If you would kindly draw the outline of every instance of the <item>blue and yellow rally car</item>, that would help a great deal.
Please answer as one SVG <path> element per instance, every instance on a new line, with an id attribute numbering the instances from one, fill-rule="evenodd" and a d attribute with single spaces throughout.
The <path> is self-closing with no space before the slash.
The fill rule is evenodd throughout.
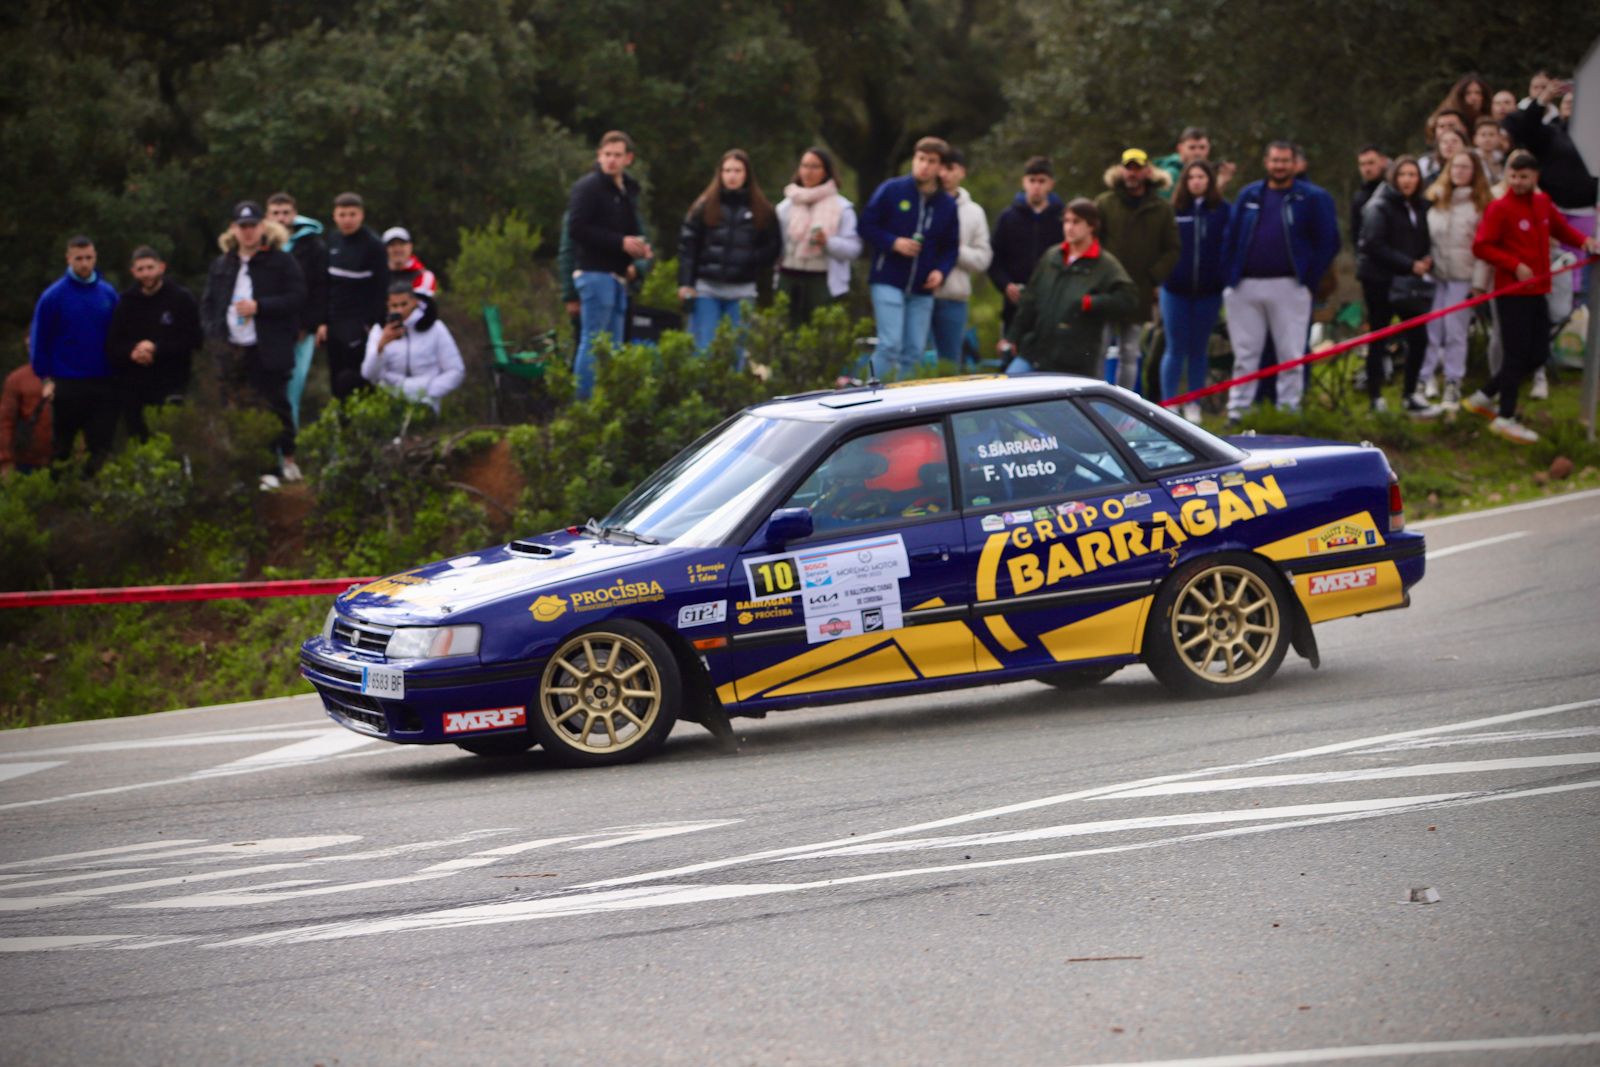
<path id="1" fill-rule="evenodd" d="M 1030 678 L 1065 687 L 1087 686 L 1140 659 L 1167 687 L 1190 696 L 1254 690 L 1276 671 L 1290 647 L 1316 665 L 1315 622 L 1404 606 L 1425 568 L 1423 536 L 1405 531 L 1399 485 L 1379 449 L 1289 437 L 1220 439 L 1127 392 L 1083 378 L 1040 374 L 855 388 L 779 399 L 740 412 L 698 440 L 635 489 L 605 519 L 446 560 L 354 588 L 337 598 L 321 634 L 303 643 L 300 665 L 333 719 L 353 730 L 401 743 L 452 743 L 481 754 L 519 751 L 537 744 L 566 764 L 597 765 L 637 760 L 657 749 L 680 717 L 724 734 L 730 716 Z"/>

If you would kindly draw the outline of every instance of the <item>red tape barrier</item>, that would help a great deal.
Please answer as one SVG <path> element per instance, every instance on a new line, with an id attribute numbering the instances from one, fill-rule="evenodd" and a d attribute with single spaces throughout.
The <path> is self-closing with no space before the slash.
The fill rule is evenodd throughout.
<path id="1" fill-rule="evenodd" d="M 1173 407 L 1230 389 L 1234 386 L 1275 375 L 1294 368 L 1341 354 L 1361 345 L 1390 337 L 1431 321 L 1539 283 L 1544 277 L 1552 277 L 1600 261 L 1600 256 L 1592 255 L 1555 270 L 1548 276 L 1537 276 L 1492 292 L 1473 297 L 1451 306 L 1431 311 L 1411 319 L 1382 328 L 1290 361 L 1263 368 L 1230 380 L 1210 385 L 1161 401 L 1161 406 Z"/>
<path id="2" fill-rule="evenodd" d="M 339 594 L 353 585 L 371 583 L 375 578 L 342 578 L 253 582 L 14 592 L 0 593 L 0 609 L 49 606 L 215 600 Z"/>

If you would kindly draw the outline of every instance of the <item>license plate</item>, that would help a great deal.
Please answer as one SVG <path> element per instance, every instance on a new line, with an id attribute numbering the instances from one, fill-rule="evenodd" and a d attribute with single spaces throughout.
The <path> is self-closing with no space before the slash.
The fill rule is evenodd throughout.
<path id="1" fill-rule="evenodd" d="M 361 690 L 363 694 L 392 699 L 402 699 L 405 694 L 405 677 L 402 670 L 386 667 L 371 666 L 362 668 L 362 683 Z"/>

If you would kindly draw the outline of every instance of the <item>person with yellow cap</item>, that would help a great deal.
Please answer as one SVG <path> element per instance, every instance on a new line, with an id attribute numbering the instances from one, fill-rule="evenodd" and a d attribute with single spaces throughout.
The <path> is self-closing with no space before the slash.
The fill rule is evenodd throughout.
<path id="1" fill-rule="evenodd" d="M 1154 315 L 1156 289 L 1176 265 L 1181 247 L 1172 206 L 1160 196 L 1160 190 L 1172 182 L 1165 171 L 1150 166 L 1146 151 L 1132 146 L 1123 152 L 1120 163 L 1108 169 L 1105 175 L 1107 190 L 1095 199 L 1103 220 L 1099 238 L 1105 247 L 1126 270 L 1137 290 L 1138 302 L 1134 311 L 1106 322 L 1106 344 L 1117 343 L 1118 363 L 1114 380 L 1108 367 L 1107 381 L 1138 392 L 1142 359 L 1141 334 Z"/>

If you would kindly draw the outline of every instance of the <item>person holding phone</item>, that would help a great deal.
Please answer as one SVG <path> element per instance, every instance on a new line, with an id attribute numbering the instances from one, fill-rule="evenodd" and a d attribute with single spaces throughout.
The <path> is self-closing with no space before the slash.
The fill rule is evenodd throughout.
<path id="1" fill-rule="evenodd" d="M 460 386 L 464 378 L 465 365 L 450 329 L 439 319 L 433 301 L 413 289 L 412 279 L 406 278 L 390 283 L 385 322 L 371 328 L 361 369 L 363 379 L 439 412 L 441 399 Z"/>

